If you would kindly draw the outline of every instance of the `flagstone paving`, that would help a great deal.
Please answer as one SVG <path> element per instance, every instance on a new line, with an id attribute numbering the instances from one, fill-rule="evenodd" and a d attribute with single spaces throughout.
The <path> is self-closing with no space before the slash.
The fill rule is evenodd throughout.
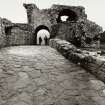
<path id="1" fill-rule="evenodd" d="M 80 67 L 67 60 L 59 53 L 54 49 L 48 46 L 16 46 L 12 47 L 2 48 L 0 51 L 0 105 L 105 105 L 105 84 L 101 81 L 97 79 L 92 75 Z"/>

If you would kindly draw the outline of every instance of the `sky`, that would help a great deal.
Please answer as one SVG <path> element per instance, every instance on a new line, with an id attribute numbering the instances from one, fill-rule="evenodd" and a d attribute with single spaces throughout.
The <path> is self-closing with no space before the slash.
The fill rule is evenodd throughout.
<path id="1" fill-rule="evenodd" d="M 18 23 L 26 23 L 27 21 L 27 16 L 25 8 L 23 7 L 23 3 L 34 3 L 41 9 L 46 8 L 50 8 L 52 4 L 70 5 L 71 6 L 84 6 L 85 8 L 86 13 L 88 17 L 88 19 L 95 22 L 101 26 L 102 26 L 103 30 L 105 30 L 105 11 L 104 13 L 105 9 L 105 0 L 0 0 L 0 17 L 9 19 L 10 20 L 13 22 Z"/>

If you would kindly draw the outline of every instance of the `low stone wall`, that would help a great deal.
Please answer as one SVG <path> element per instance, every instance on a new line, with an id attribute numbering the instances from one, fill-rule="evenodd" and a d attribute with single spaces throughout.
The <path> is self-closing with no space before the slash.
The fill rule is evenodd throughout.
<path id="1" fill-rule="evenodd" d="M 64 40 L 56 39 L 51 39 L 49 45 L 54 48 L 58 50 L 63 56 L 75 63 L 79 65 L 87 70 L 92 73 L 100 79 L 105 82 L 105 61 L 104 54 L 103 56 L 101 51 L 99 51 L 95 52 L 83 50 L 76 48 L 75 46 L 68 42 Z"/>
<path id="2" fill-rule="evenodd" d="M 6 44 L 6 36 L 4 32 L 4 27 L 3 23 L 5 22 L 6 24 L 6 21 L 4 19 L 0 18 L 0 48 L 4 47 Z"/>
<path id="3" fill-rule="evenodd" d="M 6 36 L 7 40 L 7 46 L 21 45 L 32 45 L 33 43 L 33 34 L 29 31 L 21 29 L 18 27 L 14 27 L 9 31 L 11 31 L 9 35 L 8 33 Z"/>

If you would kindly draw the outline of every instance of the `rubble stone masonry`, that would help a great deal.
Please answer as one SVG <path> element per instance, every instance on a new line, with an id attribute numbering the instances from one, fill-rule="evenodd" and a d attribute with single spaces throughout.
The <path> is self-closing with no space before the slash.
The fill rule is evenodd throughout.
<path id="1" fill-rule="evenodd" d="M 100 51 L 94 51 L 96 52 L 92 51 L 89 51 L 80 49 L 76 47 L 70 43 L 64 40 L 56 39 L 51 39 L 50 42 L 50 46 L 54 48 L 58 51 L 64 56 L 71 61 L 72 61 L 77 64 L 84 68 L 96 76 L 100 79 L 105 82 L 105 58 L 104 56 L 105 54 Z"/>

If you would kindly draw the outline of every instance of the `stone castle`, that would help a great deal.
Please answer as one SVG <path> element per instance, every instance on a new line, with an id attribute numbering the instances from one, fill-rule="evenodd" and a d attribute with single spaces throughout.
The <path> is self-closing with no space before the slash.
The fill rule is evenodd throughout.
<path id="1" fill-rule="evenodd" d="M 102 32 L 102 28 L 98 25 L 91 21 L 87 19 L 87 15 L 85 13 L 85 8 L 81 6 L 72 6 L 56 5 L 52 5 L 52 7 L 48 9 L 44 9 L 40 10 L 35 4 L 23 4 L 24 8 L 25 7 L 27 14 L 28 22 L 23 24 L 19 23 L 13 23 L 10 21 L 9 20 L 0 18 L 0 45 L 1 47 L 5 46 L 18 45 L 33 45 L 37 44 L 37 33 L 42 29 L 43 29 L 47 30 L 50 34 L 50 38 L 57 38 L 69 41 L 70 42 L 79 47 L 86 47 L 94 45 L 95 41 L 99 39 L 97 38 L 100 32 L 101 34 Z M 64 21 L 62 20 L 62 16 L 67 16 L 67 19 Z"/>

